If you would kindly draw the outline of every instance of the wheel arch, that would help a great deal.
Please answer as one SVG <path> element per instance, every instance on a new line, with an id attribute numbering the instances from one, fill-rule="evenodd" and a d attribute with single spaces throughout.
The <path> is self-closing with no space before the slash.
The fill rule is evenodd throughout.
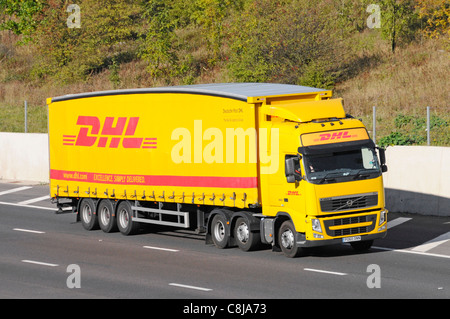
<path id="1" fill-rule="evenodd" d="M 232 231 L 235 227 L 237 219 L 240 217 L 246 219 L 250 227 L 250 231 L 253 232 L 260 232 L 260 219 L 253 216 L 254 215 L 250 212 L 242 211 L 238 211 L 233 213 L 231 217 L 230 226 L 231 236 L 233 236 L 233 231 Z"/>
<path id="2" fill-rule="evenodd" d="M 286 221 L 291 221 L 293 224 L 295 229 L 295 224 L 294 224 L 292 219 L 288 212 L 279 211 L 281 212 L 278 212 L 275 218 L 274 225 L 274 237 L 273 235 L 274 240 L 273 247 L 275 247 L 277 250 L 281 248 L 280 247 L 278 241 L 279 230 L 280 230 L 282 224 Z"/>

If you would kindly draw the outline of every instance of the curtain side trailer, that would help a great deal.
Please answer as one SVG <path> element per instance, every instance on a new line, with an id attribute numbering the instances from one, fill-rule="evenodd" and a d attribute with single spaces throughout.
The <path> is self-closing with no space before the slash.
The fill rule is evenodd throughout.
<path id="1" fill-rule="evenodd" d="M 135 233 L 143 223 L 195 229 L 198 233 L 205 234 L 206 242 L 222 248 L 238 245 L 242 250 L 249 251 L 266 244 L 290 257 L 300 256 L 301 248 L 349 242 L 356 250 L 369 249 L 375 239 L 386 236 L 387 211 L 385 207 L 382 174 L 386 170 L 384 150 L 376 147 L 361 121 L 345 114 L 341 99 L 331 99 L 332 91 L 295 85 L 260 83 L 228 83 L 95 92 L 62 96 L 47 99 L 49 116 L 50 194 L 60 211 L 65 207 L 70 207 L 86 230 L 101 229 L 105 232 L 119 231 L 125 235 Z"/>

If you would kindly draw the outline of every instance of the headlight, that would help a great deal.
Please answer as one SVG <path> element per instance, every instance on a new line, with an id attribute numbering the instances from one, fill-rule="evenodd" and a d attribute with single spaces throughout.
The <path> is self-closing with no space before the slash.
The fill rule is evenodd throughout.
<path id="1" fill-rule="evenodd" d="M 385 222 L 386 218 L 386 211 L 384 210 L 380 212 L 380 216 L 379 225 L 383 224 Z"/>
<path id="2" fill-rule="evenodd" d="M 313 232 L 314 231 L 320 233 L 322 232 L 320 220 L 318 219 L 311 219 L 312 225 Z"/>

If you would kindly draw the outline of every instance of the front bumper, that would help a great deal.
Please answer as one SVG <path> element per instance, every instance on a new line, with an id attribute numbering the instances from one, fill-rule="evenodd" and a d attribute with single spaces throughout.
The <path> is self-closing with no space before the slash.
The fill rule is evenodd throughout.
<path id="1" fill-rule="evenodd" d="M 329 239 L 315 240 L 306 240 L 306 238 L 305 234 L 301 233 L 296 233 L 296 243 L 301 247 L 316 247 L 329 245 L 342 244 L 344 243 L 343 240 L 346 237 L 340 238 Z M 388 232 L 384 231 L 383 232 L 377 233 L 376 234 L 360 235 L 362 239 L 358 242 L 384 238 Z"/>
<path id="2" fill-rule="evenodd" d="M 367 241 L 386 237 L 387 223 L 387 217 L 388 211 L 383 209 L 343 215 L 326 217 L 308 217 L 306 220 L 307 225 L 312 225 L 307 228 L 307 233 L 297 233 L 297 237 L 296 241 L 299 246 L 304 247 L 313 247 L 336 244 L 340 244 L 348 242 L 347 240 L 352 239 L 359 241 Z"/>

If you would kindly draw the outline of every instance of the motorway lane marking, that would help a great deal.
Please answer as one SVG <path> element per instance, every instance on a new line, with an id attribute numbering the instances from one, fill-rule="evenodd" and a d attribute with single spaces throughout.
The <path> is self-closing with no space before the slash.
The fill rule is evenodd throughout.
<path id="1" fill-rule="evenodd" d="M 54 264 L 42 262 L 29 260 L 22 260 L 22 262 L 27 263 L 40 265 L 52 267 L 56 267 L 60 265 L 56 264 Z"/>
<path id="2" fill-rule="evenodd" d="M 12 193 L 17 192 L 24 190 L 26 190 L 31 188 L 33 187 L 27 186 L 23 186 L 25 187 L 14 188 L 6 191 L 0 192 L 0 196 L 3 195 Z"/>
<path id="3" fill-rule="evenodd" d="M 33 208 L 46 210 L 57 211 L 57 209 L 55 208 L 44 207 L 31 205 L 26 205 L 14 203 L 4 202 L 0 202 L 0 205 L 5 205 L 21 207 L 29 208 Z"/>
<path id="4" fill-rule="evenodd" d="M 445 233 L 433 239 L 413 248 L 412 249 L 412 250 L 420 252 L 426 252 L 450 240 L 450 232 Z"/>
<path id="5" fill-rule="evenodd" d="M 396 249 L 384 247 L 379 247 L 373 246 L 370 248 L 381 250 L 391 251 L 398 252 L 414 254 L 426 256 L 438 257 L 442 258 L 446 258 L 450 259 L 450 255 L 437 254 L 433 253 L 423 252 L 410 250 L 404 249 Z"/>
<path id="6" fill-rule="evenodd" d="M 394 251 L 408 253 L 417 254 L 427 256 L 439 257 L 444 258 L 450 258 L 450 256 L 440 254 L 426 253 L 431 249 L 436 247 L 450 240 L 450 232 L 446 233 L 441 235 L 425 243 L 415 247 L 411 248 L 411 250 L 403 249 L 396 249 L 381 247 L 371 247 L 373 248 L 383 250 Z M 408 221 L 412 219 L 412 218 L 399 217 L 387 223 L 388 229 L 399 225 Z"/>
<path id="7" fill-rule="evenodd" d="M 323 273 L 337 275 L 343 276 L 348 275 L 347 273 L 335 272 L 322 270 L 309 268 L 304 268 L 305 271 L 309 271 Z"/>
<path id="8" fill-rule="evenodd" d="M 194 286 L 187 285 L 174 283 L 169 283 L 170 286 L 174 286 L 183 288 L 199 290 L 204 291 L 212 291 L 213 289 L 206 288 Z"/>
<path id="9" fill-rule="evenodd" d="M 159 247 L 147 246 L 143 246 L 143 248 L 150 249 L 159 250 L 171 252 L 179 252 L 179 250 L 164 248 Z"/>
<path id="10" fill-rule="evenodd" d="M 26 205 L 37 202 L 42 201 L 48 199 L 50 199 L 50 196 L 48 195 L 40 197 L 37 198 L 34 198 L 32 199 L 19 202 L 18 204 L 22 205 Z"/>
<path id="11" fill-rule="evenodd" d="M 408 221 L 412 219 L 413 218 L 411 218 L 400 217 L 395 219 L 391 221 L 390 220 L 387 224 L 387 227 L 388 229 L 399 225 Z"/>
<path id="12" fill-rule="evenodd" d="M 45 232 L 41 231 L 31 230 L 27 229 L 15 228 L 13 230 L 17 231 L 26 232 L 40 234 L 45 234 Z"/>

